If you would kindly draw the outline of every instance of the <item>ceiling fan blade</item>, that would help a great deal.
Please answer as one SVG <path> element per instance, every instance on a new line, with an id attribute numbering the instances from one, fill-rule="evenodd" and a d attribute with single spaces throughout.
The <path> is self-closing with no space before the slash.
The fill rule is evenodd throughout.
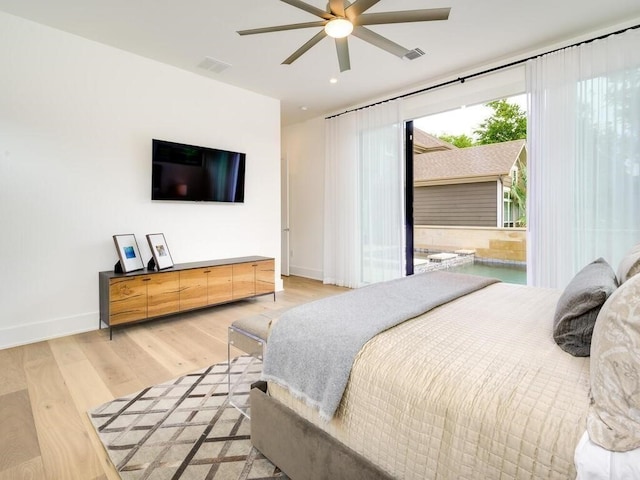
<path id="1" fill-rule="evenodd" d="M 401 58 L 411 51 L 378 34 L 362 26 L 356 26 L 351 34 L 357 37 L 392 54 Z"/>
<path id="2" fill-rule="evenodd" d="M 355 21 L 357 25 L 374 25 L 396 23 L 404 23 L 443 20 L 447 20 L 450 12 L 450 8 L 437 8 L 435 9 L 429 9 L 389 12 L 365 14 L 358 17 Z"/>
<path id="3" fill-rule="evenodd" d="M 381 0 L 357 0 L 345 9 L 345 15 L 350 21 L 354 22 L 357 17 L 370 8 L 379 2 Z"/>
<path id="4" fill-rule="evenodd" d="M 284 64 L 289 65 L 291 64 L 310 49 L 320 41 L 327 36 L 326 31 L 322 30 L 313 37 L 286 59 L 281 63 Z"/>
<path id="5" fill-rule="evenodd" d="M 340 70 L 342 72 L 350 70 L 350 59 L 349 52 L 347 36 L 343 38 L 336 38 L 335 40 L 338 58 Z"/>
<path id="6" fill-rule="evenodd" d="M 327 12 L 318 8 L 308 4 L 299 0 L 281 0 L 282 2 L 290 5 L 300 9 L 324 19 L 327 20 L 334 18 L 334 16 Z"/>
<path id="7" fill-rule="evenodd" d="M 344 1 L 342 0 L 330 0 L 329 4 L 330 12 L 339 17 L 345 17 L 345 8 Z"/>
<path id="8" fill-rule="evenodd" d="M 322 27 L 328 22 L 324 21 L 317 21 L 315 22 L 310 22 L 277 26 L 260 28 L 237 31 L 238 35 L 247 35 L 267 33 L 274 32 L 290 30 L 306 28 L 313 27 Z"/>

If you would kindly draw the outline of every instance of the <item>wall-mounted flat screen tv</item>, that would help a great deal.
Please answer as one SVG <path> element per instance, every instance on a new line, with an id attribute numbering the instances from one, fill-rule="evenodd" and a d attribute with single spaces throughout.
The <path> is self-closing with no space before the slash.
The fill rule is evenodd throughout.
<path id="1" fill-rule="evenodd" d="M 246 154 L 242 153 L 177 143 L 153 139 L 152 148 L 152 200 L 196 201 L 219 202 L 244 202 L 244 191 Z"/>

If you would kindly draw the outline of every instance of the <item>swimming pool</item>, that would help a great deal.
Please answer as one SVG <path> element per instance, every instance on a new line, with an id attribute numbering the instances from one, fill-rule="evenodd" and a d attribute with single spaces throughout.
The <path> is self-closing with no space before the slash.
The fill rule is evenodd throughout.
<path id="1" fill-rule="evenodd" d="M 488 264 L 480 263 L 469 263 L 459 266 L 447 269 L 447 271 L 461 273 L 471 274 L 490 277 L 497 278 L 507 283 L 513 283 L 526 285 L 526 267 L 522 266 L 514 265 Z"/>

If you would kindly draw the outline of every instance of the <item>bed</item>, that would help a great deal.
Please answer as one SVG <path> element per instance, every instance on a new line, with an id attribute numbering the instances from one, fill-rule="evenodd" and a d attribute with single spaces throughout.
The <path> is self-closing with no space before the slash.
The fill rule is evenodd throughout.
<path id="1" fill-rule="evenodd" d="M 640 275 L 632 278 L 633 267 L 640 270 L 640 248 L 638 257 L 622 282 L 613 271 L 613 287 L 599 289 L 595 308 L 584 295 L 585 278 L 593 279 L 593 267 L 604 273 L 602 258 L 586 267 L 588 275 L 579 273 L 565 291 L 501 283 L 487 283 L 373 334 L 356 352 L 336 410 L 328 412 L 292 385 L 269 372 L 269 357 L 276 331 L 295 317 L 295 309 L 273 325 L 264 361 L 269 391 L 251 390 L 252 443 L 294 480 L 307 480 L 319 478 L 374 479 L 488 478 L 495 479 L 639 478 L 640 454 L 640 347 Z M 568 322 L 574 330 L 587 316 L 592 326 L 568 337 L 557 322 L 562 303 L 571 312 L 581 311 Z M 634 371 L 623 386 L 612 386 L 608 368 L 623 363 Z M 565 350 L 587 335 L 592 356 L 575 356 Z M 639 324 L 621 333 L 619 308 L 622 303 L 627 307 L 624 323 Z M 612 356 L 610 347 L 604 339 L 616 330 L 616 346 L 627 345 Z M 328 347 L 315 345 L 313 337 L 302 349 L 317 353 Z M 598 469 L 611 473 L 612 463 L 618 462 L 618 476 L 603 477 Z M 598 375 L 603 388 L 593 389 L 592 375 Z M 313 304 L 326 311 L 326 299 Z M 597 351 L 598 368 L 593 369 L 595 347 Z M 593 443 L 604 424 L 606 432 Z M 439 285 L 446 277 L 434 277 Z M 626 467 L 630 476 L 619 474 Z M 356 293 L 348 292 L 341 301 Z M 618 425 L 612 434 L 610 425 Z"/>

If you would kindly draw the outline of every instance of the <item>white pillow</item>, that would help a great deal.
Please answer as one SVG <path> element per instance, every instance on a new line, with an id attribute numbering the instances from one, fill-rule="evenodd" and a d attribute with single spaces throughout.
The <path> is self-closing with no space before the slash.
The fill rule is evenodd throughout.
<path id="1" fill-rule="evenodd" d="M 618 283 L 621 285 L 627 280 L 640 272 L 640 244 L 639 244 L 632 247 L 625 255 L 619 264 L 617 274 Z"/>
<path id="2" fill-rule="evenodd" d="M 591 372 L 591 403 L 587 419 L 587 428 L 591 441 L 609 450 L 618 452 L 627 451 L 640 447 L 640 275 L 636 275 L 625 282 L 609 297 L 602 307 L 597 318 L 592 336 L 590 368 Z"/>

